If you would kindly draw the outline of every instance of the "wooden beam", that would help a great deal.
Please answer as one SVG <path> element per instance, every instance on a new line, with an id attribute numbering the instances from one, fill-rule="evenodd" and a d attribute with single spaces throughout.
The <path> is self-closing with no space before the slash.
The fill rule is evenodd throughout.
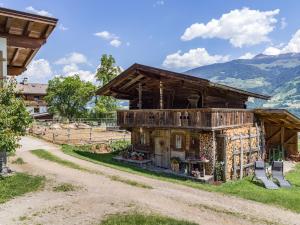
<path id="1" fill-rule="evenodd" d="M 284 151 L 284 143 L 285 129 L 284 127 L 281 127 L 281 143 L 282 157 L 283 161 L 284 159 L 284 154 L 285 156 Z"/>
<path id="2" fill-rule="evenodd" d="M 16 48 L 11 59 L 9 63 L 10 65 L 14 65 L 13 64 L 18 57 L 19 53 L 19 48 Z"/>
<path id="3" fill-rule="evenodd" d="M 34 23 L 33 21 L 28 21 L 23 31 L 23 35 L 25 36 L 29 36 L 31 32 L 31 29 Z"/>
<path id="4" fill-rule="evenodd" d="M 159 83 L 159 90 L 160 96 L 159 94 L 160 98 L 159 100 L 160 104 L 160 109 L 163 109 L 164 108 L 163 99 L 163 84 L 161 80 Z"/>
<path id="5" fill-rule="evenodd" d="M 286 144 L 295 137 L 297 133 L 295 133 L 293 134 L 284 141 L 284 144 Z"/>
<path id="6" fill-rule="evenodd" d="M 9 66 L 8 65 L 7 70 L 8 75 L 14 76 L 19 75 L 25 71 L 26 71 L 26 68 L 23 67 Z"/>
<path id="7" fill-rule="evenodd" d="M 139 97 L 138 108 L 141 109 L 142 109 L 142 85 L 143 84 L 139 83 L 138 90 Z"/>
<path id="8" fill-rule="evenodd" d="M 46 41 L 46 39 L 42 38 L 36 38 L 28 37 L 17 35 L 10 34 L 4 33 L 0 33 L 0 37 L 6 38 L 7 40 L 7 46 L 10 47 L 20 48 L 39 49 Z"/>
<path id="9" fill-rule="evenodd" d="M 120 88 L 122 90 L 123 90 L 131 86 L 131 85 L 135 83 L 144 77 L 144 76 L 140 74 L 134 78 Z"/>
<path id="10" fill-rule="evenodd" d="M 5 24 L 5 32 L 8 33 L 10 32 L 11 25 L 13 20 L 13 18 L 9 17 L 7 17 Z"/>
<path id="11" fill-rule="evenodd" d="M 110 91 L 111 91 L 115 93 L 124 95 L 129 96 L 130 96 L 128 93 L 115 88 L 112 88 L 111 86 Z"/>
<path id="12" fill-rule="evenodd" d="M 54 28 L 55 27 L 51 25 L 47 25 L 47 26 L 43 32 L 42 33 L 40 37 L 43 38 L 45 38 L 46 39 L 50 34 Z"/>
<path id="13" fill-rule="evenodd" d="M 273 138 L 279 134 L 280 134 L 281 130 L 281 126 L 279 129 L 280 130 L 278 130 L 266 139 L 267 143 L 268 142 L 273 139 Z"/>

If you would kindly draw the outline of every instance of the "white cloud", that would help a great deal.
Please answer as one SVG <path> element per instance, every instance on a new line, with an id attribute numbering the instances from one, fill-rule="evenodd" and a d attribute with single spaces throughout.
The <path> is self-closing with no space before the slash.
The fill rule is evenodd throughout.
<path id="1" fill-rule="evenodd" d="M 288 43 L 289 44 L 283 45 L 281 44 L 280 46 L 276 47 L 272 47 L 272 46 L 265 49 L 263 53 L 267 55 L 276 55 L 286 53 L 300 53 L 300 29 L 296 31 L 296 32 L 292 37 Z"/>
<path id="2" fill-rule="evenodd" d="M 251 59 L 256 55 L 249 52 L 248 52 L 243 55 L 238 58 L 240 59 Z"/>
<path id="3" fill-rule="evenodd" d="M 115 40 L 110 41 L 110 45 L 112 45 L 114 47 L 118 47 L 123 43 L 119 40 L 117 39 L 113 39 Z"/>
<path id="4" fill-rule="evenodd" d="M 88 61 L 85 55 L 82 54 L 77 52 L 72 52 L 74 53 L 71 53 L 62 58 L 58 59 L 55 63 L 56 64 L 64 65 L 69 64 L 88 64 Z"/>
<path id="5" fill-rule="evenodd" d="M 292 52 L 295 53 L 299 53 L 300 51 L 300 28 L 293 36 L 292 38 L 286 46 L 284 47 L 283 48 L 281 52 L 284 53 Z"/>
<path id="6" fill-rule="evenodd" d="M 153 7 L 159 6 L 163 6 L 165 3 L 165 1 L 163 0 L 158 0 L 154 3 Z"/>
<path id="7" fill-rule="evenodd" d="M 252 10 L 248 8 L 244 8 L 242 9 L 237 9 L 233 10 L 228 13 L 224 14 L 218 19 L 213 19 L 206 24 L 202 23 L 195 23 L 186 29 L 184 33 L 180 38 L 184 41 L 188 41 L 198 37 L 205 38 L 219 38 L 229 40 L 232 45 L 236 47 L 242 47 L 246 45 L 253 45 L 268 41 L 269 40 L 268 35 L 274 29 L 274 25 L 277 21 L 275 17 L 279 12 L 279 9 L 271 11 L 266 11 Z"/>
<path id="8" fill-rule="evenodd" d="M 286 20 L 283 16 L 280 21 L 280 29 L 285 29 L 287 25 L 287 24 Z"/>
<path id="9" fill-rule="evenodd" d="M 74 64 L 65 65 L 62 70 L 64 74 L 64 76 L 69 76 L 80 75 L 78 76 L 82 79 L 80 80 L 89 81 L 95 83 L 96 81 L 95 77 L 95 73 L 92 72 L 87 70 L 81 70 L 77 65 L 73 63 Z"/>
<path id="10" fill-rule="evenodd" d="M 163 66 L 169 68 L 192 68 L 215 63 L 228 61 L 229 57 L 230 56 L 213 55 L 209 55 L 209 54 L 205 48 L 198 48 L 194 49 L 190 49 L 188 52 L 181 54 L 181 51 L 171 54 L 167 56 L 166 57 L 163 63 Z"/>
<path id="11" fill-rule="evenodd" d="M 38 10 L 33 7 L 33 6 L 29 6 L 25 8 L 27 12 L 28 11 L 32 13 L 37 14 L 38 14 L 38 15 L 51 17 L 52 15 L 52 14 L 45 10 Z"/>
<path id="12" fill-rule="evenodd" d="M 48 79 L 50 79 L 53 74 L 52 71 L 50 64 L 46 59 L 36 59 L 38 60 L 33 60 L 29 65 L 27 69 L 23 74 L 22 72 L 21 78 L 27 77 L 29 80 L 29 82 L 36 82 L 47 83 Z"/>
<path id="13" fill-rule="evenodd" d="M 281 50 L 275 47 L 271 47 L 273 46 L 266 48 L 263 53 L 263 54 L 268 55 L 276 55 L 280 54 Z"/>
<path id="14" fill-rule="evenodd" d="M 109 44 L 114 47 L 118 47 L 123 43 L 119 40 L 121 39 L 116 35 L 107 31 L 100 31 L 102 32 L 97 32 L 93 34 L 98 37 L 99 37 L 104 40 L 109 41 Z"/>
<path id="15" fill-rule="evenodd" d="M 94 35 L 99 37 L 105 40 L 109 40 L 118 39 L 119 37 L 114 34 L 107 31 L 103 31 L 99 32 L 96 32 Z"/>
<path id="16" fill-rule="evenodd" d="M 69 30 L 69 28 L 64 26 L 63 24 L 59 24 L 58 29 L 63 30 L 61 31 L 65 31 Z"/>

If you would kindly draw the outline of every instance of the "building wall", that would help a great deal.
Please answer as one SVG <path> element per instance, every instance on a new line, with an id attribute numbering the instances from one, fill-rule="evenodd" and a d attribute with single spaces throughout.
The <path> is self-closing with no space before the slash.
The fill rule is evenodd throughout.
<path id="1" fill-rule="evenodd" d="M 167 162 L 164 164 L 170 166 L 170 159 L 173 157 L 177 157 L 183 160 L 192 155 L 199 158 L 199 157 L 204 156 L 210 161 L 206 166 L 207 174 L 213 174 L 214 160 L 216 152 L 214 150 L 215 143 L 213 143 L 213 132 L 198 131 L 194 131 L 186 129 L 155 129 L 135 128 L 131 131 L 132 139 L 132 143 L 136 149 L 147 150 L 151 153 L 151 157 L 155 163 L 156 162 L 155 155 L 155 139 L 158 138 L 162 141 L 168 157 Z M 176 149 L 174 139 L 175 135 L 182 135 L 183 139 L 183 144 L 182 149 Z M 198 145 L 197 149 L 193 149 L 193 145 L 191 148 L 191 139 L 195 137 L 198 141 Z M 142 133 L 147 133 L 146 143 L 142 145 L 140 139 Z"/>

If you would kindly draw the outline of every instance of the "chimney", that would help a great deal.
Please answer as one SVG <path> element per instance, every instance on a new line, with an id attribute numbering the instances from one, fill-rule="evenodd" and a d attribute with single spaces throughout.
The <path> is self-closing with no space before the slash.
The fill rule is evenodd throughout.
<path id="1" fill-rule="evenodd" d="M 28 84 L 28 78 L 26 77 L 25 76 L 21 82 L 21 84 L 24 84 L 22 85 Z"/>

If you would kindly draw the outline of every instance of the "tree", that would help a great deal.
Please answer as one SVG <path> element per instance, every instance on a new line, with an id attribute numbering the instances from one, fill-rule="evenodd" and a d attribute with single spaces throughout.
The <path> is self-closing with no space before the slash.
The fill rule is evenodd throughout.
<path id="1" fill-rule="evenodd" d="M 121 71 L 120 67 L 116 66 L 115 65 L 116 62 L 112 55 L 107 56 L 106 54 L 103 54 L 100 61 L 101 61 L 101 65 L 100 66 L 97 70 L 97 72 L 95 76 L 97 81 L 101 82 L 100 83 L 100 86 L 103 86 L 110 82 L 110 81 L 118 75 Z"/>
<path id="2" fill-rule="evenodd" d="M 88 102 L 91 100 L 94 95 L 96 88 L 91 82 L 82 81 L 78 75 L 67 77 L 56 77 L 48 82 L 47 94 L 45 99 L 49 106 L 49 111 L 62 117 L 71 120 L 83 116 L 87 111 L 86 107 Z"/>
<path id="3" fill-rule="evenodd" d="M 26 133 L 26 130 L 29 126 L 32 121 L 31 117 L 27 111 L 24 103 L 22 99 L 16 98 L 15 86 L 15 82 L 9 81 L 11 82 L 6 82 L 1 84 L 0 91 L 0 151 L 14 152 L 18 146 L 18 141 L 20 137 Z"/>
<path id="4" fill-rule="evenodd" d="M 101 64 L 100 66 L 97 70 L 97 72 L 95 76 L 97 81 L 100 83 L 100 87 L 105 85 L 118 75 L 121 71 L 120 67 L 116 66 L 115 64 L 116 64 L 115 60 L 112 55 L 107 56 L 105 53 L 101 58 Z M 115 98 L 108 96 L 100 96 L 102 97 L 96 99 L 96 100 L 95 106 L 92 112 L 93 116 L 97 118 L 102 117 L 110 117 L 113 115 L 112 112 L 116 111 L 117 107 L 117 101 Z"/>

